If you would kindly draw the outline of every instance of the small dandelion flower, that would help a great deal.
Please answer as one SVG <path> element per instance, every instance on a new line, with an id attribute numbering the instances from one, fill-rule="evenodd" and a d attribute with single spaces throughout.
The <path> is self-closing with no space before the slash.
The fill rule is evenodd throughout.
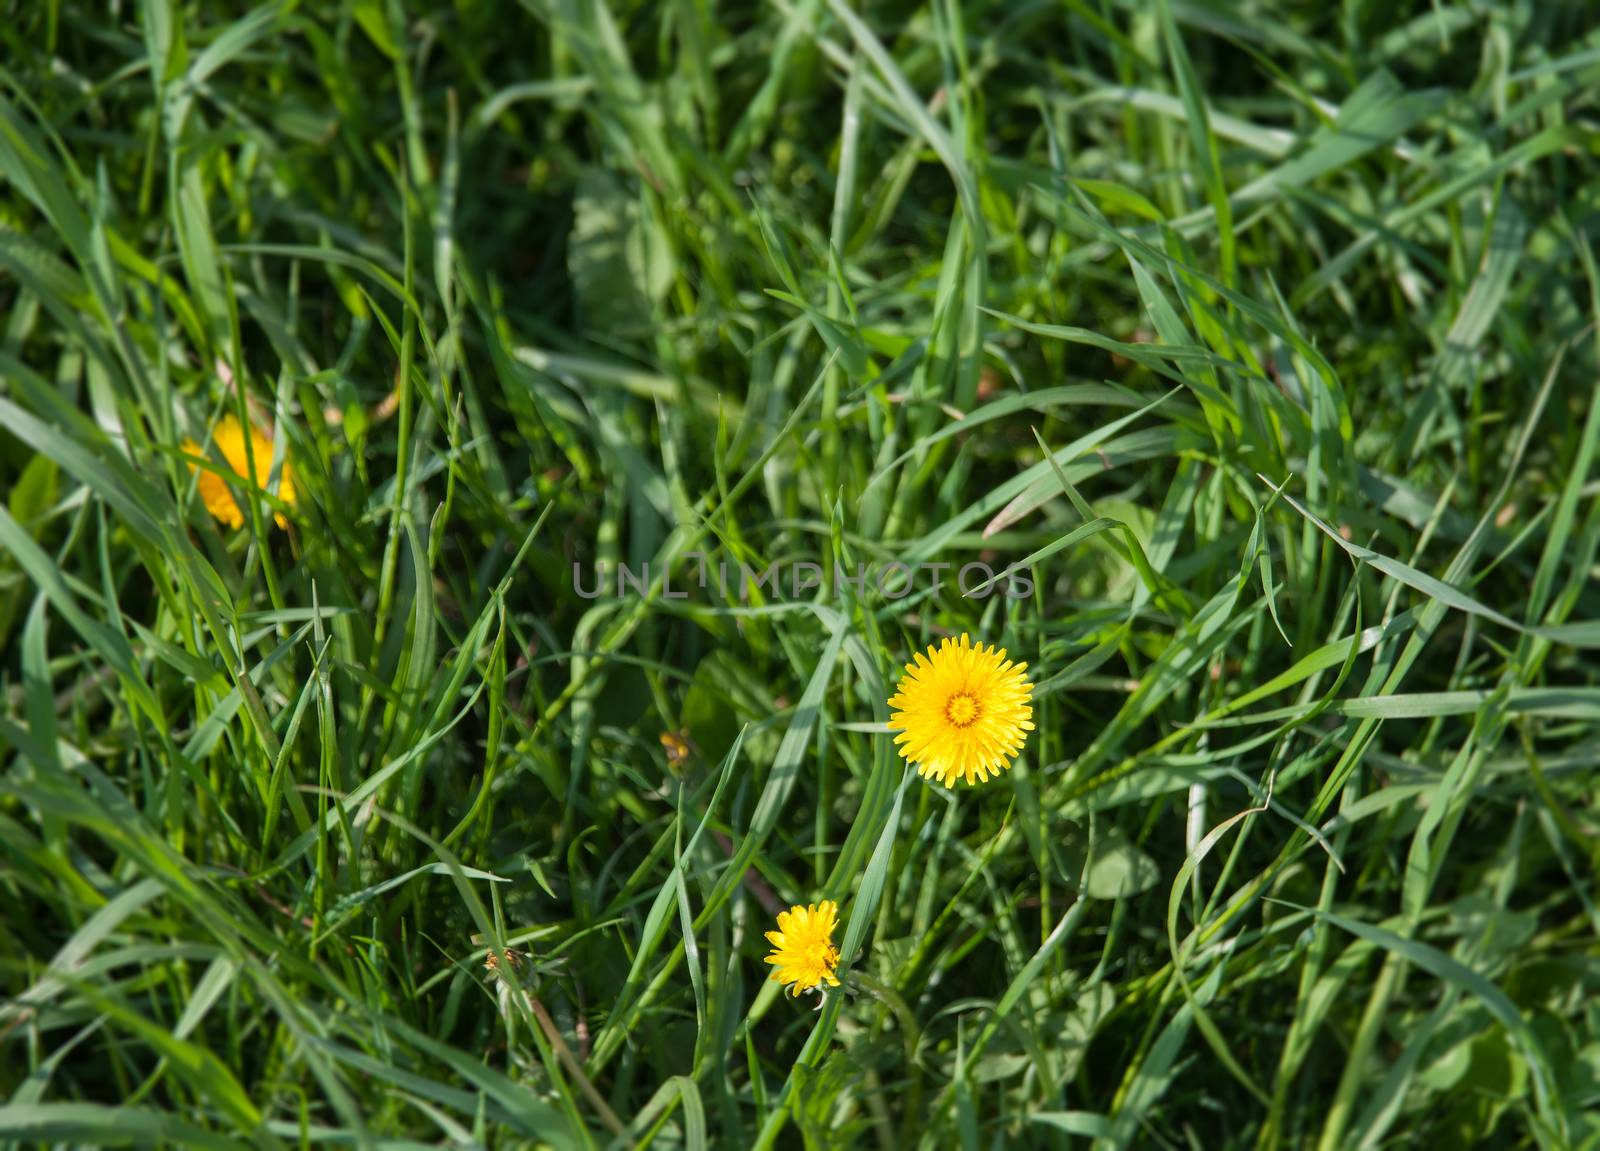
<path id="1" fill-rule="evenodd" d="M 779 913 L 777 919 L 779 931 L 765 933 L 774 950 L 764 961 L 775 966 L 771 981 L 792 985 L 790 991 L 794 996 L 822 985 L 839 986 L 835 973 L 840 956 L 831 939 L 837 923 L 838 905 L 830 900 L 818 904 L 792 907 L 789 911 Z"/>
<path id="2" fill-rule="evenodd" d="M 1025 673 L 1027 665 L 1009 661 L 1004 650 L 972 644 L 964 632 L 957 641 L 948 638 L 913 657 L 888 704 L 893 711 L 889 723 L 902 757 L 917 765 L 918 774 L 952 787 L 959 777 L 971 784 L 1005 771 L 1026 742 L 1026 733 L 1034 729 L 1031 705 L 1032 684 Z"/>
<path id="3" fill-rule="evenodd" d="M 260 429 L 252 425 L 249 432 L 250 442 L 248 457 L 245 444 L 245 432 L 236 417 L 228 415 L 221 420 L 212 433 L 216 447 L 234 473 L 242 479 L 249 475 L 253 455 L 255 486 L 267 491 L 273 456 L 272 439 Z M 197 483 L 201 498 L 208 512 L 221 523 L 235 530 L 243 525 L 244 513 L 230 488 L 229 481 L 214 470 L 204 470 L 191 462 L 191 471 L 199 472 Z M 276 495 L 283 503 L 294 506 L 295 496 L 289 459 L 285 456 L 280 468 Z M 182 450 L 193 455 L 204 455 L 203 449 L 192 440 L 185 440 Z M 280 528 L 287 528 L 287 521 L 280 512 L 273 517 Z"/>

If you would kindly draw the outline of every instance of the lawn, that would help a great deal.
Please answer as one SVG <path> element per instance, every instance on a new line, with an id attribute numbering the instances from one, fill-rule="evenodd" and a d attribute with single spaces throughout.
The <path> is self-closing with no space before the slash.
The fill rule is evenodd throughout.
<path id="1" fill-rule="evenodd" d="M 1292 3 L 1287 0 L 527 0 L 9 1 L 0 13 L 0 1146 L 601 1148 L 1600 1148 L 1600 8 L 1577 2 Z"/>

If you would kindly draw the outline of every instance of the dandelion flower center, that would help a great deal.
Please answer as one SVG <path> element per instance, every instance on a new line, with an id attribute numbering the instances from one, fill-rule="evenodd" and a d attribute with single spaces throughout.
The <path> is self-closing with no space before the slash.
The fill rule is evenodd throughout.
<path id="1" fill-rule="evenodd" d="M 1005 650 L 973 643 L 965 633 L 914 656 L 890 701 L 890 728 L 898 732 L 895 741 L 902 757 L 916 765 L 919 774 L 951 786 L 960 778 L 969 784 L 980 782 L 1007 769 L 1025 744 L 1028 732 L 1034 730 L 1030 700 L 1033 688 L 1026 674 L 1026 665 L 1007 660 Z"/>
<path id="2" fill-rule="evenodd" d="M 947 700 L 944 711 L 946 719 L 956 727 L 963 728 L 971 726 L 981 716 L 981 708 L 978 702 L 970 692 L 958 691 Z"/>
<path id="3" fill-rule="evenodd" d="M 770 980 L 788 985 L 793 996 L 822 985 L 839 986 L 835 973 L 840 956 L 832 941 L 832 934 L 837 924 L 837 904 L 829 900 L 818 904 L 793 907 L 777 916 L 779 931 L 765 933 L 774 950 L 764 960 L 775 967 Z"/>
<path id="4" fill-rule="evenodd" d="M 823 943 L 809 945 L 804 951 L 804 964 L 811 970 L 831 969 L 837 961 L 837 951 L 831 944 Z"/>

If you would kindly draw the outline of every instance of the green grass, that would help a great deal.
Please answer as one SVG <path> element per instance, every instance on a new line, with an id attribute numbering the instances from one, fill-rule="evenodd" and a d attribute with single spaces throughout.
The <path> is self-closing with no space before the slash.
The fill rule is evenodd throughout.
<path id="1" fill-rule="evenodd" d="M 1600 17 L 1579 3 L 1294 4 L 1224 0 L 897 3 L 527 0 L 521 5 L 355 0 L 264 5 L 41 0 L 0 6 L 0 1145 L 1311 1148 L 1600 1146 L 1600 583 L 1600 271 Z M 908 774 L 883 727 L 902 663 L 933 640 L 968 630 L 1030 663 L 1038 730 L 1001 780 L 951 793 Z M 273 426 L 297 499 L 252 498 L 237 533 L 207 516 L 185 444 L 228 414 Z M 846 986 L 821 1000 L 782 997 L 761 960 L 780 906 L 839 900 Z M 797 565 L 947 564 L 940 581 L 791 584 Z M 963 596 L 954 572 L 975 561 L 1023 572 L 1035 594 Z M 588 599 L 596 568 L 627 563 L 645 587 Z M 741 591 L 737 573 L 778 564 L 784 585 Z M 731 583 L 688 587 L 701 560 Z"/>

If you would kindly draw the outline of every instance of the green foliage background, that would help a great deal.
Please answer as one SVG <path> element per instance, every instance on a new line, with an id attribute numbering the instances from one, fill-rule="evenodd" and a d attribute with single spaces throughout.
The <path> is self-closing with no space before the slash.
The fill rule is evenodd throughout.
<path id="1" fill-rule="evenodd" d="M 1382 1147 L 1600 1147 L 1600 816 L 1597 167 L 1600 13 L 1585 3 L 1310 4 L 1187 0 L 410 3 L 0 2 L 0 1141 L 9 1145 Z M 1002 780 L 951 793 L 907 775 L 881 725 L 909 654 L 961 630 L 1003 645 L 1035 675 L 1037 732 Z M 229 414 L 271 425 L 298 494 L 293 509 L 260 497 L 236 534 L 207 518 L 181 444 Z M 849 989 L 796 1004 L 765 980 L 763 933 L 781 905 L 838 899 Z M 702 561 L 715 568 L 952 563 L 940 584 L 680 589 Z M 1028 570 L 1034 596 L 963 596 L 953 568 L 976 561 Z M 587 599 L 573 584 L 626 562 L 645 589 Z"/>

